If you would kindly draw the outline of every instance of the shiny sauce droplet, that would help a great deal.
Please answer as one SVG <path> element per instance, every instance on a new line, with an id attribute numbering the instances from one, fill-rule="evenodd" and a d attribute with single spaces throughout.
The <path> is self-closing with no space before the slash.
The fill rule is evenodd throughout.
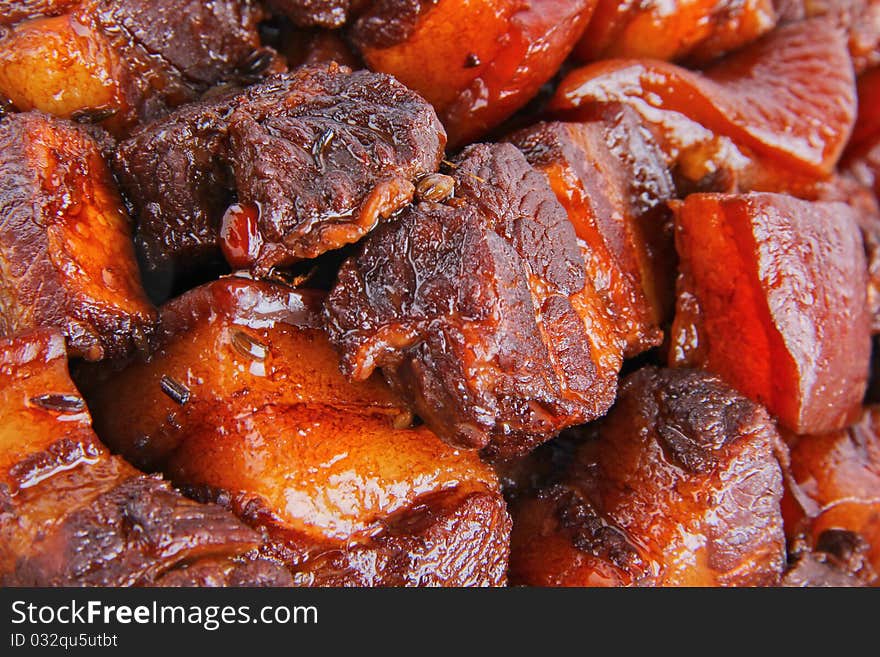
<path id="1" fill-rule="evenodd" d="M 259 232 L 258 222 L 259 218 L 259 210 L 256 206 L 249 204 L 234 204 L 227 209 L 222 220 L 220 235 L 220 245 L 225 258 L 231 267 L 235 269 L 248 268 L 256 261 L 262 246 L 262 239 Z"/>
<path id="2" fill-rule="evenodd" d="M 232 343 L 235 349 L 246 357 L 261 361 L 265 360 L 268 354 L 268 346 L 242 331 L 235 331 L 232 336 Z"/>
<path id="3" fill-rule="evenodd" d="M 30 398 L 30 403 L 46 410 L 65 413 L 72 413 L 79 412 L 85 409 L 85 403 L 83 399 L 77 396 L 68 394 L 57 394 L 49 393 Z"/>
<path id="4" fill-rule="evenodd" d="M 185 405 L 190 398 L 191 392 L 186 386 L 167 375 L 163 375 L 160 382 L 160 386 L 163 392 L 168 396 L 176 403 L 180 405 Z"/>

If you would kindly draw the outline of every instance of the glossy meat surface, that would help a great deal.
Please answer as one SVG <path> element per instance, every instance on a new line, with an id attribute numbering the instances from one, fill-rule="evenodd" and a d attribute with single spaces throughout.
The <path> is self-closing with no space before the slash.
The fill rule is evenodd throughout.
<path id="1" fill-rule="evenodd" d="M 545 177 L 529 165 L 522 153 L 510 144 L 479 144 L 466 148 L 451 166 L 454 197 L 443 202 L 424 201 L 379 228 L 366 239 L 362 252 L 344 264 L 325 307 L 330 335 L 341 351 L 344 369 L 356 380 L 366 379 L 379 367 L 397 390 L 412 403 L 417 414 L 445 441 L 468 448 L 487 448 L 489 455 L 505 457 L 525 453 L 563 428 L 600 416 L 612 403 L 624 343 L 609 322 L 601 301 L 591 297 L 575 232 Z"/>
<path id="2" fill-rule="evenodd" d="M 671 231 L 666 230 L 668 215 L 664 202 L 675 197 L 676 191 L 662 153 L 634 111 L 625 106 L 607 106 L 594 121 L 571 123 L 540 123 L 513 134 L 509 139 L 522 150 L 531 164 L 546 175 L 560 203 L 564 206 L 582 244 L 588 279 L 609 310 L 614 324 L 626 342 L 625 356 L 633 356 L 660 343 L 662 336 L 659 326 L 670 313 L 674 272 Z"/>
<path id="3" fill-rule="evenodd" d="M 63 337 L 51 331 L 41 330 L 0 341 L 0 567 L 0 581 L 5 586 L 114 586 L 161 584 L 162 578 L 174 579 L 174 572 L 197 568 L 218 583 L 255 584 L 290 584 L 289 573 L 268 561 L 253 563 L 246 555 L 260 546 L 262 538 L 221 508 L 189 501 L 158 478 L 142 475 L 119 457 L 111 456 L 94 435 L 84 401 L 68 376 Z"/>
<path id="4" fill-rule="evenodd" d="M 700 74 L 665 62 L 646 60 L 606 60 L 575 70 L 561 82 L 550 108 L 575 119 L 580 112 L 609 101 L 631 104 L 650 126 L 681 177 L 708 191 L 744 190 L 780 191 L 804 178 L 811 180 L 823 179 L 831 174 L 845 146 L 855 119 L 856 99 L 852 65 L 843 36 L 828 19 L 815 19 L 780 28 L 748 47 L 728 56 Z"/>
<path id="5" fill-rule="evenodd" d="M 866 388 L 870 354 L 870 314 L 867 307 L 867 271 L 863 246 L 856 219 L 848 205 L 837 203 L 808 202 L 776 194 L 721 195 L 690 195 L 676 211 L 676 243 L 680 261 L 676 315 L 672 329 L 670 363 L 713 370 L 744 394 L 766 405 L 784 426 L 799 432 L 822 432 L 844 427 L 859 407 Z"/>
<path id="6" fill-rule="evenodd" d="M 787 436 L 791 454 L 790 461 L 791 488 L 786 507 L 786 530 L 792 539 L 802 537 L 811 548 L 829 551 L 840 561 L 848 562 L 849 567 L 864 581 L 876 584 L 880 575 L 880 465 L 880 407 L 872 406 L 866 408 L 856 423 L 844 430 L 818 435 Z"/>
<path id="7" fill-rule="evenodd" d="M 193 258 L 206 259 L 217 253 L 218 241 L 233 268 L 250 267 L 263 275 L 273 267 L 309 258 L 358 240 L 384 218 L 408 204 L 414 193 L 414 180 L 438 169 L 446 136 L 429 104 L 387 76 L 325 64 L 300 68 L 234 94 L 186 107 L 164 120 L 142 127 L 119 146 L 115 167 L 123 189 L 133 203 L 138 224 L 137 239 L 149 269 L 180 268 Z M 234 192 L 237 203 L 229 207 Z"/>
<path id="8" fill-rule="evenodd" d="M 121 356 L 144 344 L 157 317 L 142 288 L 131 240 L 130 221 L 102 155 L 99 143 L 84 129 L 69 122 L 34 112 L 12 115 L 0 123 L 0 335 L 11 335 L 19 331 L 41 327 L 56 327 L 66 334 L 71 354 L 92 360 Z"/>
<path id="9" fill-rule="evenodd" d="M 687 59 L 701 61 L 708 61 L 749 43 L 775 27 L 777 17 L 772 0 L 676 0 L 670 3 L 659 0 L 599 0 L 592 18 L 575 51 L 577 57 L 586 61 L 616 57 L 649 58 L 664 60 Z"/>
<path id="10" fill-rule="evenodd" d="M 458 147 L 477 139 L 528 102 L 560 67 L 586 26 L 594 6 L 594 0 L 492 0 L 484 2 L 465 0 L 440 0 L 432 3 L 419 0 L 376 0 L 354 24 L 350 33 L 353 42 L 371 69 L 391 74 L 431 102 L 449 132 L 451 145 Z"/>
<path id="11" fill-rule="evenodd" d="M 251 0 L 146 0 L 88 0 L 70 8 L 70 13 L 20 22 L 0 39 L 0 95 L 5 95 L 22 111 L 37 109 L 63 117 L 99 122 L 116 133 L 123 133 L 136 123 L 165 113 L 168 108 L 194 100 L 209 87 L 221 81 L 237 80 L 252 74 L 251 66 L 260 47 L 256 26 L 262 13 Z"/>
<path id="12" fill-rule="evenodd" d="M 25 19 L 61 14 L 81 0 L 0 0 L 0 25 L 11 25 Z"/>
<path id="13" fill-rule="evenodd" d="M 179 276 L 222 259 L 217 244 L 220 219 L 233 198 L 232 174 L 227 165 L 226 126 L 230 100 L 213 99 L 183 106 L 166 119 L 137 128 L 129 138 L 118 145 L 111 162 L 122 192 L 131 204 L 136 223 L 135 242 L 139 256 L 148 275 Z"/>
<path id="14" fill-rule="evenodd" d="M 618 400 L 611 412 L 593 428 L 592 438 L 583 443 L 559 482 L 512 503 L 513 525 L 510 583 L 545 586 L 752 586 L 778 584 L 786 560 L 780 505 L 783 489 L 780 467 L 774 452 L 780 437 L 765 410 L 741 396 L 716 377 L 696 370 L 665 370 L 648 367 L 628 376 L 621 384 Z"/>
<path id="15" fill-rule="evenodd" d="M 320 294 L 239 278 L 226 278 L 191 291 L 162 307 L 160 330 L 154 356 L 85 386 L 100 437 L 137 465 L 161 471 L 202 499 L 218 500 L 251 524 L 267 528 L 277 543 L 270 554 L 286 563 L 301 582 L 443 583 L 427 564 L 457 564 L 457 573 L 447 584 L 499 584 L 505 577 L 509 523 L 493 472 L 475 454 L 451 449 L 424 427 L 410 428 L 411 416 L 378 377 L 352 385 L 339 372 L 337 356 L 319 325 Z M 403 562 L 393 556 L 411 547 L 415 556 Z M 377 559 L 389 562 L 387 572 L 370 570 Z"/>
<path id="16" fill-rule="evenodd" d="M 267 6 L 274 11 L 287 17 L 295 24 L 302 27 L 314 27 L 337 28 L 345 24 L 352 13 L 364 4 L 366 0 L 266 0 Z"/>

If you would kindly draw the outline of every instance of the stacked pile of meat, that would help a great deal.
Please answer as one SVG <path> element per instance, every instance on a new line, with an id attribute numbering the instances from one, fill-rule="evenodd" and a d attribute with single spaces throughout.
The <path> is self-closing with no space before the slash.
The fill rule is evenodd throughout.
<path id="1" fill-rule="evenodd" d="M 5 585 L 542 586 L 864 586 L 880 582 L 880 400 L 872 382 L 872 336 L 880 330 L 880 5 L 868 0 L 682 0 L 678 2 L 558 1 L 258 0 L 0 0 L 0 583 Z"/>

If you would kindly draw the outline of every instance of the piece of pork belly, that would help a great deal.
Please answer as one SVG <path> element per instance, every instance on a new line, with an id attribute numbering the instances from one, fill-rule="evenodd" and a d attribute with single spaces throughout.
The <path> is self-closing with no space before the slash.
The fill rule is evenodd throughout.
<path id="1" fill-rule="evenodd" d="M 874 0 L 775 0 L 780 23 L 782 24 L 814 17 L 826 17 L 845 34 L 855 70 L 861 72 L 880 63 L 880 5 Z"/>
<path id="2" fill-rule="evenodd" d="M 672 329 L 670 362 L 680 366 L 703 367 L 717 373 L 747 396 L 766 405 L 784 426 L 801 433 L 819 433 L 845 427 L 862 404 L 869 370 L 871 314 L 867 304 L 867 265 L 857 221 L 850 206 L 841 203 L 807 202 L 783 194 L 753 194 L 739 195 L 693 194 L 676 208 L 676 244 L 680 260 L 676 314 Z"/>
<path id="3" fill-rule="evenodd" d="M 85 129 L 70 122 L 35 112 L 10 115 L 0 125 L 0 337 L 39 327 L 57 327 L 67 336 L 71 355 L 96 360 L 105 357 L 119 357 L 145 344 L 157 314 L 143 292 L 131 237 L 131 225 L 112 176 L 102 156 L 100 143 Z"/>
<path id="4" fill-rule="evenodd" d="M 432 103 L 449 133 L 451 145 L 460 147 L 482 136 L 532 99 L 561 66 L 585 28 L 596 0 L 492 0 L 476 3 L 465 0 L 442 0 L 431 2 L 413 2 L 409 0 L 375 0 L 353 24 L 348 34 L 370 69 L 393 75 Z"/>
<path id="5" fill-rule="evenodd" d="M 140 128 L 119 145 L 114 165 L 123 190 L 132 203 L 138 226 L 136 239 L 148 271 L 183 271 L 216 257 L 220 247 L 233 268 L 249 267 L 261 274 L 358 240 L 381 220 L 410 203 L 417 179 L 438 169 L 445 145 L 445 133 L 430 105 L 390 77 L 365 71 L 353 72 L 334 63 L 303 67 L 243 90 L 182 108 L 165 119 Z"/>
<path id="6" fill-rule="evenodd" d="M 880 195 L 880 68 L 875 68 L 861 75 L 857 80 L 858 112 L 856 121 L 840 167 L 848 172 L 860 182 L 874 191 L 875 195 Z"/>
<path id="7" fill-rule="evenodd" d="M 267 70 L 280 70 L 281 59 L 260 45 L 257 24 L 263 12 L 253 0 L 86 0 L 70 7 L 68 13 L 19 22 L 0 37 L 0 96 L 7 96 L 20 111 L 36 109 L 64 117 L 99 123 L 116 134 L 123 134 L 136 124 L 166 113 L 168 108 L 195 100 L 209 88 L 221 82 L 240 82 Z"/>
<path id="8" fill-rule="evenodd" d="M 549 586 L 750 586 L 778 584 L 785 565 L 785 542 L 780 504 L 783 492 L 782 476 L 776 452 L 782 441 L 765 409 L 743 397 L 714 375 L 695 370 L 672 370 L 647 367 L 623 380 L 617 403 L 607 416 L 588 429 L 590 437 L 578 447 L 572 462 L 557 481 L 512 502 L 511 584 Z"/>
<path id="9" fill-rule="evenodd" d="M 587 29 L 575 50 L 576 57 L 586 61 L 619 57 L 632 57 L 671 60 L 709 61 L 745 45 L 773 29 L 778 18 L 772 0 L 678 0 L 671 3 L 660 0 L 644 0 L 637 2 L 630 0 L 599 0 Z"/>
<path id="10" fill-rule="evenodd" d="M 291 583 L 289 572 L 271 561 L 255 558 L 263 538 L 218 506 L 190 501 L 157 477 L 143 475 L 118 456 L 112 456 L 93 433 L 87 406 L 68 376 L 64 337 L 52 330 L 42 329 L 0 340 L 0 583 L 5 586 L 103 586 L 203 584 L 222 585 L 282 585 Z"/>
<path id="11" fill-rule="evenodd" d="M 880 407 L 870 406 L 865 408 L 857 422 L 843 430 L 816 435 L 785 434 L 790 450 L 789 480 L 784 508 L 787 532 L 791 541 L 803 540 L 809 549 L 826 553 L 836 562 L 868 584 L 877 583 L 880 572 L 880 433 Z"/>
<path id="12" fill-rule="evenodd" d="M 508 139 L 520 148 L 534 167 L 546 175 L 560 203 L 564 206 L 581 242 L 588 278 L 611 312 L 626 342 L 625 356 L 630 357 L 659 344 L 662 338 L 659 326 L 671 316 L 675 273 L 674 250 L 666 201 L 676 197 L 676 191 L 663 154 L 636 112 L 624 105 L 607 105 L 600 110 L 594 120 L 568 123 L 541 123 L 514 133 Z"/>
<path id="13" fill-rule="evenodd" d="M 853 70 L 843 33 L 829 20 L 818 18 L 799 22 L 775 30 L 753 44 L 726 57 L 700 73 L 660 61 L 647 59 L 617 59 L 600 61 L 573 71 L 561 83 L 549 107 L 566 118 L 576 120 L 583 111 L 595 112 L 595 106 L 612 102 L 627 103 L 639 112 L 662 147 L 684 191 L 736 191 L 791 191 L 831 176 L 842 153 L 855 120 L 856 98 Z"/>
<path id="14" fill-rule="evenodd" d="M 531 167 L 521 152 L 510 144 L 479 144 L 466 148 L 452 164 L 449 179 L 428 191 L 437 200 L 425 200 L 381 226 L 365 240 L 362 251 L 344 264 L 325 307 L 330 335 L 342 353 L 344 370 L 356 380 L 368 378 L 377 367 L 432 429 L 451 444 L 469 448 L 487 448 L 488 455 L 504 458 L 527 452 L 562 429 L 601 416 L 612 403 L 625 343 L 604 301 L 589 284 L 575 230 L 544 175 Z"/>
<path id="15" fill-rule="evenodd" d="M 243 278 L 225 278 L 190 291 L 163 306 L 155 353 L 147 360 L 138 359 L 117 372 L 99 371 L 84 385 L 100 438 L 137 465 L 162 472 L 200 499 L 219 501 L 255 527 L 268 531 L 273 540 L 265 552 L 289 567 L 298 583 L 306 585 L 497 585 L 505 582 L 510 521 L 493 471 L 473 452 L 458 451 L 446 445 L 423 426 L 411 427 L 412 416 L 379 378 L 350 384 L 339 371 L 338 358 L 319 323 L 322 294 Z"/>

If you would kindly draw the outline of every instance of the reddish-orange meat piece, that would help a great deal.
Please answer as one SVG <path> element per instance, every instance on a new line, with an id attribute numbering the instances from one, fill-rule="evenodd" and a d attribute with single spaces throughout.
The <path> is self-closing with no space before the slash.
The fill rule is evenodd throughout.
<path id="1" fill-rule="evenodd" d="M 687 59 L 708 61 L 742 46 L 775 28 L 777 15 L 771 0 L 675 0 L 671 2 L 663 0 L 599 0 L 591 21 L 575 52 L 578 57 L 586 61 L 616 57 L 640 57 L 667 60 Z"/>
<path id="2" fill-rule="evenodd" d="M 526 104 L 557 71 L 579 38 L 593 10 L 595 0 L 492 0 L 475 3 L 468 0 L 440 0 L 436 2 L 414 2 L 410 0 L 377 0 L 353 25 L 350 35 L 370 69 L 391 74 L 426 98 L 436 109 L 449 133 L 452 146 L 461 146 L 478 138 Z"/>
<path id="3" fill-rule="evenodd" d="M 451 449 L 424 427 L 409 428 L 411 416 L 380 379 L 351 384 L 340 374 L 337 356 L 320 326 L 321 294 L 240 278 L 225 278 L 190 291 L 162 307 L 159 334 L 153 355 L 85 387 L 99 435 L 118 452 L 147 469 L 161 469 L 170 479 L 205 499 L 223 501 L 245 520 L 268 531 L 274 542 L 269 552 L 287 564 L 300 584 L 442 585 L 495 585 L 505 582 L 509 522 L 494 474 L 474 453 Z"/>
<path id="4" fill-rule="evenodd" d="M 802 536 L 812 548 L 829 552 L 849 565 L 864 580 L 875 583 L 880 573 L 880 432 L 880 407 L 872 406 L 866 408 L 858 421 L 847 429 L 819 435 L 789 436 L 791 486 L 786 501 L 786 530 L 792 540 Z"/>
<path id="5" fill-rule="evenodd" d="M 746 190 L 781 191 L 806 180 L 824 179 L 831 174 L 843 150 L 855 120 L 856 98 L 852 65 L 842 33 L 829 20 L 813 19 L 777 29 L 756 43 L 725 58 L 700 74 L 665 62 L 646 60 L 607 60 L 575 70 L 561 82 L 550 108 L 572 118 L 600 103 L 623 102 L 635 108 L 652 129 L 681 177 L 708 191 Z"/>
<path id="6" fill-rule="evenodd" d="M 764 404 L 786 426 L 798 432 L 821 432 L 845 427 L 864 396 L 870 356 L 870 314 L 867 307 L 867 270 L 864 250 L 856 218 L 849 206 L 839 203 L 808 202 L 777 194 L 720 195 L 698 194 L 689 196 L 676 210 L 676 245 L 681 260 L 676 315 L 672 330 L 671 363 L 706 368 L 717 373 L 743 393 Z"/>
<path id="7" fill-rule="evenodd" d="M 192 502 L 157 477 L 142 475 L 120 457 L 111 455 L 95 436 L 86 404 L 69 378 L 63 336 L 50 330 L 40 330 L 0 340 L 0 584 L 7 586 L 244 585 L 291 585 L 290 575 L 275 563 L 251 558 L 262 542 L 261 537 L 220 507 Z"/>

